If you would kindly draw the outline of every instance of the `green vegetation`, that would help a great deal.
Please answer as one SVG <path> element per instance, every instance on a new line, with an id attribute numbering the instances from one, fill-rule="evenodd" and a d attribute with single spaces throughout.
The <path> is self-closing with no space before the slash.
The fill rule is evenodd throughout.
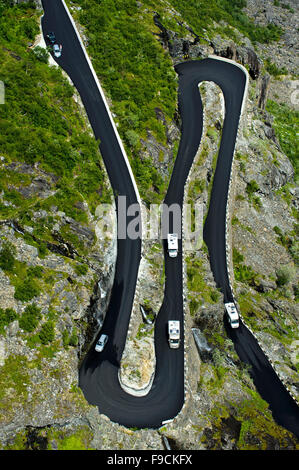
<path id="1" fill-rule="evenodd" d="M 65 349 L 68 349 L 68 346 L 77 346 L 78 342 L 78 336 L 75 328 L 74 327 L 70 335 L 69 330 L 64 330 L 62 334 L 63 345 Z"/>
<path id="2" fill-rule="evenodd" d="M 5 86 L 5 104 L 0 106 L 0 139 L 1 153 L 5 158 L 5 162 L 24 162 L 30 165 L 38 164 L 40 168 L 56 176 L 52 189 L 57 189 L 56 194 L 48 198 L 39 200 L 36 194 L 25 198 L 16 188 L 30 184 L 30 175 L 19 175 L 19 181 L 14 177 L 11 183 L 7 175 L 15 173 L 7 168 L 1 171 L 0 188 L 9 204 L 3 204 L 0 200 L 0 210 L 1 218 L 16 218 L 21 221 L 25 219 L 30 220 L 30 213 L 36 209 L 49 209 L 52 205 L 79 221 L 87 222 L 86 215 L 82 205 L 82 201 L 87 201 L 92 212 L 100 202 L 111 202 L 111 193 L 107 188 L 105 172 L 101 162 L 98 144 L 90 134 L 90 130 L 80 109 L 73 99 L 74 89 L 63 75 L 61 69 L 48 66 L 40 48 L 30 49 L 28 45 L 39 31 L 39 18 L 33 4 L 10 6 L 11 2 L 0 3 L 5 6 L 0 17 L 0 39 L 2 46 L 0 53 L 0 76 Z"/>
<path id="3" fill-rule="evenodd" d="M 255 233 L 253 229 L 249 226 L 242 223 L 240 221 L 237 216 L 233 216 L 231 221 L 232 225 L 236 225 L 254 235 Z"/>
<path id="4" fill-rule="evenodd" d="M 190 184 L 189 186 L 188 195 L 190 199 L 190 203 L 194 202 L 200 195 L 204 190 L 206 186 L 206 184 L 205 180 L 194 179 Z"/>
<path id="5" fill-rule="evenodd" d="M 294 266 L 290 265 L 283 265 L 278 268 L 276 272 L 277 280 L 276 279 L 277 284 L 279 287 L 284 286 L 288 284 L 294 279 L 295 275 L 295 271 Z"/>
<path id="6" fill-rule="evenodd" d="M 246 0 L 211 0 L 207 2 L 206 0 L 170 0 L 170 2 L 199 36 L 204 37 L 206 31 L 211 34 L 217 32 L 224 33 L 229 37 L 236 39 L 233 28 L 235 28 L 250 39 L 254 43 L 259 42 L 264 43 L 268 43 L 279 40 L 283 31 L 277 26 L 271 23 L 266 26 L 260 26 L 255 24 L 253 20 L 249 19 L 242 10 L 246 5 Z M 228 27 L 222 26 L 218 30 L 213 23 L 221 21 L 227 23 Z M 151 0 L 152 7 L 155 2 Z"/>
<path id="7" fill-rule="evenodd" d="M 5 448 L 5 450 L 73 450 L 93 450 L 91 443 L 93 438 L 93 434 L 88 426 L 79 426 L 73 430 L 60 428 L 52 427 L 36 428 L 32 429 L 29 427 L 25 430 L 18 433 L 14 436 L 14 440 L 9 443 Z"/>
<path id="8" fill-rule="evenodd" d="M 189 306 L 191 315 L 197 313 L 199 306 L 203 303 L 208 303 L 212 304 L 218 302 L 220 298 L 220 292 L 216 289 L 208 285 L 207 284 L 204 275 L 203 260 L 191 256 L 186 258 L 187 268 L 187 285 L 189 293 L 190 299 Z"/>
<path id="9" fill-rule="evenodd" d="M 50 431 L 48 439 L 48 449 L 51 451 L 52 447 L 53 439 L 58 445 L 58 450 L 92 450 L 91 443 L 93 436 L 92 432 L 88 426 L 81 426 L 78 430 L 72 433 L 65 431 Z"/>
<path id="10" fill-rule="evenodd" d="M 281 76 L 282 75 L 287 75 L 288 73 L 288 71 L 285 67 L 281 68 L 278 67 L 267 58 L 265 61 L 264 65 L 266 70 L 274 77 L 277 78 Z"/>
<path id="11" fill-rule="evenodd" d="M 11 395 L 13 393 L 14 396 L 25 401 L 28 395 L 27 388 L 29 384 L 28 361 L 26 357 L 24 356 L 13 354 L 15 355 L 10 355 L 6 358 L 5 363 L 0 369 L 0 408 L 2 412 L 1 415 L 5 410 L 5 414 L 9 414 L 10 410 L 13 405 L 14 401 Z"/>
<path id="12" fill-rule="evenodd" d="M 27 332 L 32 332 L 37 328 L 39 321 L 42 317 L 40 309 L 34 303 L 32 304 L 27 306 L 19 321 L 19 325 L 21 329 L 25 330 Z"/>
<path id="13" fill-rule="evenodd" d="M 240 282 L 246 283 L 252 286 L 256 286 L 258 283 L 259 275 L 250 267 L 252 266 L 248 266 L 243 263 L 244 259 L 244 256 L 235 248 L 233 248 L 233 260 L 235 279 Z"/>
<path id="14" fill-rule="evenodd" d="M 169 57 L 152 34 L 154 25 L 152 15 L 137 6 L 136 0 L 120 0 L 116 2 L 111 0 L 102 0 L 100 3 L 94 0 L 78 0 L 74 2 L 82 7 L 78 15 L 78 20 L 86 29 L 89 41 L 88 51 L 93 59 L 93 64 L 105 89 L 112 101 L 112 108 L 117 117 L 118 130 L 126 148 L 142 196 L 146 202 L 159 202 L 164 196 L 166 185 L 158 171 L 154 166 L 151 158 L 140 158 L 138 153 L 142 148 L 141 139 L 147 140 L 149 130 L 159 142 L 166 144 L 166 130 L 161 120 L 157 115 L 157 110 L 162 111 L 167 123 L 173 119 L 176 105 L 176 76 Z"/>
<path id="15" fill-rule="evenodd" d="M 205 418 L 206 425 L 193 425 L 194 430 L 200 432 L 200 441 L 210 450 L 223 450 L 223 443 L 229 436 L 233 450 L 266 450 L 276 448 L 298 448 L 292 438 L 292 434 L 280 426 L 276 424 L 269 409 L 267 402 L 263 400 L 257 392 L 251 387 L 247 369 L 244 367 L 238 372 L 241 397 L 235 398 L 230 392 L 229 380 L 236 380 L 232 375 L 232 370 L 223 361 L 220 355 L 213 353 L 214 366 L 206 363 L 201 363 L 201 376 L 199 387 L 210 390 L 213 394 L 214 406 L 206 413 Z M 224 389 L 224 394 L 217 395 L 217 391 Z"/>
<path id="16" fill-rule="evenodd" d="M 290 438 L 290 433 L 276 424 L 273 420 L 267 403 L 261 398 L 257 392 L 248 388 L 247 391 L 249 398 L 240 402 L 236 407 L 236 414 L 237 418 L 241 423 L 241 428 L 237 444 L 237 448 L 241 450 L 266 450 L 272 447 L 270 442 L 276 442 L 280 449 L 287 448 L 288 442 Z"/>
<path id="17" fill-rule="evenodd" d="M 289 4 L 283 3 L 282 3 L 278 0 L 274 0 L 273 5 L 274 3 L 274 6 L 280 7 L 284 9 L 286 9 L 290 11 L 290 13 L 294 13 L 295 12 L 293 8 L 291 8 Z"/>
<path id="18" fill-rule="evenodd" d="M 299 145 L 297 133 L 299 122 L 299 112 L 290 108 L 285 104 L 276 102 L 268 99 L 266 109 L 274 118 L 273 126 L 283 151 L 288 157 L 292 163 L 295 171 L 295 178 L 298 182 L 299 166 L 298 156 L 299 154 Z"/>
<path id="19" fill-rule="evenodd" d="M 288 273 L 286 278 L 282 278 L 282 283 L 286 282 L 287 283 L 269 293 L 262 293 L 254 292 L 251 290 L 242 290 L 238 297 L 238 301 L 243 317 L 248 325 L 255 331 L 262 331 L 278 339 L 283 345 L 290 345 L 294 340 L 298 340 L 298 333 L 295 319 L 291 319 L 289 315 L 280 310 L 269 313 L 268 308 L 267 301 L 269 297 L 278 300 L 286 298 L 286 291 L 289 286 L 289 282 L 293 281 L 293 270 L 291 269 L 290 278 Z M 277 275 L 286 276 L 282 272 Z"/>
<path id="20" fill-rule="evenodd" d="M 153 22 L 154 11 L 159 13 L 163 24 L 173 30 L 177 31 L 183 28 L 177 23 L 184 18 L 201 38 L 207 32 L 211 35 L 220 32 L 230 37 L 236 37 L 233 27 L 248 36 L 252 41 L 269 42 L 280 38 L 282 30 L 273 24 L 264 27 L 256 25 L 243 13 L 242 8 L 247 5 L 245 0 L 213 0 L 209 2 L 198 0 L 173 0 L 169 2 L 182 16 L 172 16 L 160 0 L 146 0 L 140 4 L 134 0 L 103 0 L 99 3 L 94 0 L 77 0 L 73 2 L 81 7 L 80 12 L 72 12 L 86 29 L 89 40 L 88 51 L 92 58 L 94 66 L 107 93 L 111 99 L 120 135 L 125 144 L 142 198 L 148 203 L 160 202 L 166 190 L 166 182 L 155 167 L 150 157 L 141 159 L 142 141 L 148 139 L 149 130 L 159 142 L 166 145 L 166 129 L 157 112 L 162 111 L 167 124 L 174 118 L 177 88 L 175 75 L 170 59 L 152 33 L 160 32 Z M 208 133 L 213 140 L 217 137 L 215 130 L 209 128 Z M 214 22 L 226 21 L 227 26 L 216 27 Z M 260 202 L 257 197 L 253 200 L 258 208 Z"/>
<path id="21" fill-rule="evenodd" d="M 289 253 L 292 257 L 296 265 L 298 265 L 299 263 L 299 253 L 298 230 L 298 224 L 294 224 L 294 230 L 287 233 L 283 233 L 283 231 L 279 228 L 281 227 L 275 226 L 273 228 L 274 232 L 278 235 L 277 240 Z"/>
<path id="22" fill-rule="evenodd" d="M 258 210 L 262 207 L 262 204 L 260 198 L 255 194 L 259 189 L 259 187 L 256 181 L 255 180 L 251 180 L 248 184 L 247 182 L 246 191 L 248 195 L 249 202 L 251 202 L 257 211 Z"/>
<path id="23" fill-rule="evenodd" d="M 53 235 L 53 226 L 57 221 L 53 207 L 84 225 L 89 223 L 85 203 L 93 214 L 99 202 L 110 202 L 112 193 L 108 188 L 98 144 L 92 135 L 84 113 L 74 100 L 74 90 L 59 68 L 48 65 L 48 51 L 39 47 L 30 47 L 39 31 L 39 17 L 33 3 L 12 6 L 10 1 L 0 1 L 0 78 L 5 84 L 5 104 L 0 106 L 0 141 L 1 153 L 0 192 L 0 220 L 11 219 L 18 221 L 21 227 L 32 226 L 32 233 L 23 234 L 15 232 L 15 237 L 21 237 L 29 244 L 37 248 L 40 259 L 48 254 L 47 243 L 70 243 L 81 255 L 85 247 L 69 227 L 62 229 L 60 236 L 64 240 L 57 240 Z M 0 246 L 0 267 L 8 277 L 11 284 L 15 289 L 14 296 L 17 301 L 28 303 L 21 315 L 10 309 L 0 309 L 0 334 L 5 335 L 5 328 L 17 319 L 22 331 L 21 335 L 29 347 L 43 358 L 51 358 L 63 346 L 75 346 L 79 342 L 75 327 L 62 341 L 55 337 L 55 324 L 57 317 L 52 308 L 55 301 L 52 289 L 55 282 L 66 277 L 65 273 L 56 272 L 41 266 L 29 266 L 17 258 L 15 246 L 3 237 Z M 5 383 L 15 391 L 20 401 L 22 397 L 14 383 L 10 385 L 10 373 L 14 381 L 22 380 L 22 368 L 27 366 L 17 358 L 14 365 L 7 359 L 4 367 Z M 47 313 L 42 314 L 37 304 L 37 297 L 43 292 L 51 294 L 51 304 Z M 51 196 L 41 195 L 30 187 L 38 175 L 45 183 L 45 190 L 51 190 Z M 79 257 L 75 268 L 78 275 L 85 275 L 88 268 Z M 49 214 L 36 219 L 35 213 L 45 211 Z"/>
<path id="24" fill-rule="evenodd" d="M 151 336 L 152 335 L 154 330 L 154 326 L 153 326 L 149 328 L 148 329 L 146 324 L 142 322 L 139 326 L 136 335 L 136 339 L 138 340 L 142 338 L 147 336 Z"/>
<path id="25" fill-rule="evenodd" d="M 15 264 L 15 258 L 16 250 L 15 248 L 10 242 L 6 241 L 5 243 L 4 241 L 2 248 L 0 252 L 0 268 L 5 271 L 8 272 L 12 272 L 13 268 Z"/>
<path id="26" fill-rule="evenodd" d="M 254 193 L 259 190 L 259 187 L 255 180 L 251 180 L 248 184 L 247 182 L 246 191 L 249 197 L 249 199 L 251 199 Z"/>
<path id="27" fill-rule="evenodd" d="M 45 63 L 48 63 L 49 55 L 50 55 L 48 51 L 45 49 L 39 46 L 36 46 L 33 51 L 34 51 L 34 53 L 39 60 Z"/>
<path id="28" fill-rule="evenodd" d="M 35 280 L 31 278 L 25 278 L 24 280 L 20 280 L 17 284 L 15 288 L 15 293 L 14 295 L 15 299 L 25 302 L 29 301 L 36 297 L 40 294 L 40 290 L 39 286 Z"/>
<path id="29" fill-rule="evenodd" d="M 88 270 L 88 266 L 84 264 L 79 264 L 75 266 L 75 271 L 77 275 L 82 276 L 80 275 L 84 275 L 86 274 Z"/>
<path id="30" fill-rule="evenodd" d="M 43 324 L 39 333 L 39 336 L 41 343 L 45 345 L 52 342 L 54 340 L 55 334 L 54 326 L 54 322 L 50 321 L 47 322 Z"/>
<path id="31" fill-rule="evenodd" d="M 9 325 L 12 322 L 18 318 L 17 314 L 14 310 L 9 308 L 5 309 L 0 308 L 0 334 L 4 334 L 5 330 L 4 331 L 4 327 Z"/>
<path id="32" fill-rule="evenodd" d="M 0 107 L 0 146 L 6 163 L 23 162 L 38 166 L 55 176 L 52 182 L 53 196 L 44 199 L 34 196 L 25 198 L 18 188 L 30 185 L 33 176 L 3 167 L 0 176 L 0 191 L 9 205 L 0 202 L 1 218 L 16 218 L 21 224 L 33 226 L 33 234 L 24 236 L 25 240 L 38 248 L 40 256 L 47 254 L 47 242 L 52 241 L 51 232 L 55 221 L 51 215 L 33 222 L 33 213 L 38 210 L 50 210 L 54 206 L 82 224 L 89 222 L 81 203 L 87 201 L 92 212 L 99 202 L 109 202 L 111 195 L 106 186 L 98 148 L 72 98 L 74 90 L 64 78 L 60 70 L 47 66 L 47 52 L 39 47 L 28 48 L 38 31 L 36 12 L 32 5 L 18 5 L 12 9 L 10 0 L 0 0 L 0 39 L 3 47 L 0 51 L 0 76 L 5 82 L 7 104 Z M 78 18 L 86 26 L 95 67 L 113 103 L 121 136 L 124 140 L 142 195 L 147 202 L 157 202 L 164 196 L 166 183 L 155 168 L 150 158 L 139 159 L 138 153 L 142 150 L 141 139 L 147 139 L 148 129 L 160 143 L 166 144 L 166 134 L 164 126 L 157 116 L 157 108 L 161 109 L 168 124 L 173 117 L 176 101 L 176 80 L 170 60 L 152 34 L 156 31 L 152 21 L 152 11 L 148 13 L 143 7 L 159 7 L 159 1 L 145 0 L 138 8 L 136 0 L 101 0 L 77 0 L 82 7 Z M 39 307 L 31 302 L 20 316 L 12 309 L 0 309 L 0 333 L 17 318 L 28 346 L 34 348 L 37 358 L 30 362 L 23 356 L 9 356 L 0 370 L 0 407 L 9 418 L 15 404 L 25 404 L 30 380 L 29 369 L 38 367 L 42 370 L 44 358 L 53 357 L 59 346 L 60 339 L 55 338 L 55 323 L 59 314 L 49 308 L 48 314 L 42 315 Z M 242 12 L 243 0 L 180 1 L 170 0 L 201 36 L 204 28 L 216 33 L 213 20 L 225 19 L 229 26 L 224 28 L 227 34 L 233 34 L 230 25 L 243 32 L 250 31 L 251 39 L 268 41 L 279 37 L 280 32 L 277 27 L 257 28 Z M 2 241 L 0 253 L 0 265 L 14 286 L 16 299 L 29 303 L 44 290 L 53 287 L 57 273 L 41 266 L 29 266 L 17 260 L 15 247 L 7 241 Z M 92 437 L 89 427 L 83 427 L 72 433 L 56 428 L 37 429 L 35 444 L 29 434 L 29 429 L 19 434 L 11 448 L 28 448 L 37 449 L 41 440 L 49 449 L 70 450 L 90 449 Z M 252 398 L 230 407 L 242 423 L 237 447 L 247 449 L 257 435 L 262 434 L 266 446 L 268 427 L 270 436 L 275 434 L 265 405 L 252 393 Z M 214 303 L 220 299 L 220 291 L 207 285 L 202 259 L 187 259 L 188 288 L 191 292 L 190 311 L 194 315 L 203 302 Z M 218 352 L 213 350 L 213 372 L 207 385 L 215 394 L 228 380 L 231 369 L 223 363 Z M 257 276 L 250 267 L 245 266 L 243 256 L 235 250 L 234 257 L 239 281 L 255 284 Z M 77 328 L 62 331 L 62 343 L 65 348 L 78 345 Z M 81 242 L 68 226 L 61 229 L 61 235 L 79 251 L 84 249 Z M 88 266 L 81 257 L 74 266 L 77 276 L 86 275 Z M 192 198 L 204 190 L 205 181 L 197 181 L 189 188 Z M 286 286 L 290 280 L 287 272 L 276 272 L 281 286 Z M 224 347 L 224 335 L 212 331 L 211 336 L 217 345 Z M 64 374 L 57 367 L 49 372 L 49 377 L 62 380 Z M 254 200 L 257 185 L 250 181 L 248 188 L 248 197 Z M 207 135 L 215 141 L 218 134 L 210 127 Z M 141 324 L 137 337 L 152 334 L 153 330 L 141 331 Z M 215 440 L 221 444 L 221 434 L 216 429 Z M 277 233 L 284 244 L 286 235 Z"/>

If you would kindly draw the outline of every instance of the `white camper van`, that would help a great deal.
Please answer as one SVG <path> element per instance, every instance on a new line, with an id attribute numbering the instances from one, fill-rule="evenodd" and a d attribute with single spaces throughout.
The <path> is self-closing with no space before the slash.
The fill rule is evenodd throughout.
<path id="1" fill-rule="evenodd" d="M 168 234 L 168 239 L 167 237 L 168 243 L 168 253 L 170 257 L 176 257 L 178 253 L 178 235 L 176 234 Z"/>
<path id="2" fill-rule="evenodd" d="M 170 348 L 175 349 L 179 348 L 180 342 L 180 323 L 181 322 L 172 320 L 173 321 L 168 321 L 168 339 Z"/>
<path id="3" fill-rule="evenodd" d="M 232 303 L 225 303 L 226 312 L 229 323 L 232 328 L 238 328 L 239 326 L 239 317 L 235 304 L 231 302 Z"/>

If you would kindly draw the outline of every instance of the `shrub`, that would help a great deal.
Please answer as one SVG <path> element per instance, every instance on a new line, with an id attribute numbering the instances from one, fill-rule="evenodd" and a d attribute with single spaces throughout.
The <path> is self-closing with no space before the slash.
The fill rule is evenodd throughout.
<path id="1" fill-rule="evenodd" d="M 292 257 L 294 261 L 297 266 L 299 265 L 299 243 L 298 241 L 294 241 L 289 248 L 289 252 Z"/>
<path id="2" fill-rule="evenodd" d="M 138 147 L 139 143 L 140 143 L 139 136 L 135 131 L 128 129 L 125 133 L 126 138 L 128 142 L 131 147 Z"/>
<path id="3" fill-rule="evenodd" d="M 75 329 L 73 329 L 71 334 L 69 334 L 68 330 L 64 330 L 62 334 L 63 345 L 65 349 L 67 349 L 69 345 L 74 347 L 77 346 L 78 342 L 78 337 Z"/>
<path id="4" fill-rule="evenodd" d="M 71 346 L 75 346 L 73 347 L 77 346 L 78 342 L 78 336 L 75 329 L 73 329 L 72 333 L 69 338 L 69 345 Z"/>
<path id="5" fill-rule="evenodd" d="M 220 292 L 217 290 L 212 290 L 210 293 L 211 300 L 216 303 L 217 303 L 220 298 Z"/>
<path id="6" fill-rule="evenodd" d="M 244 261 L 244 256 L 235 248 L 233 248 L 233 262 L 234 264 L 238 264 Z"/>
<path id="7" fill-rule="evenodd" d="M 273 63 L 269 60 L 271 59 L 266 59 L 265 62 L 265 68 L 269 73 L 270 74 L 275 77 L 279 77 L 280 75 L 284 75 L 288 74 L 288 70 L 285 67 L 281 68 L 277 67 L 276 64 Z"/>
<path id="8" fill-rule="evenodd" d="M 158 171 L 154 168 L 152 158 L 147 158 L 140 162 L 140 156 L 135 154 L 141 149 L 141 139 L 146 139 L 149 131 L 160 142 L 166 143 L 166 129 L 162 120 L 157 117 L 157 108 L 161 112 L 167 124 L 172 120 L 175 112 L 177 89 L 176 76 L 169 56 L 164 50 L 153 35 L 152 30 L 153 23 L 151 14 L 145 13 L 149 22 L 140 20 L 140 13 L 148 3 L 137 9 L 136 0 L 115 2 L 111 0 L 104 0 L 100 3 L 94 0 L 86 2 L 80 3 L 81 9 L 78 15 L 78 20 L 85 26 L 89 39 L 89 50 L 94 59 L 95 70 L 100 74 L 103 85 L 110 97 L 113 104 L 113 111 L 117 117 L 119 133 L 125 144 L 139 188 L 142 198 L 147 202 L 160 202 L 164 191 L 163 181 Z"/>
<path id="9" fill-rule="evenodd" d="M 258 212 L 260 210 L 262 206 L 262 202 L 260 198 L 261 197 L 255 196 L 253 196 L 252 201 L 253 205 Z"/>
<path id="10" fill-rule="evenodd" d="M 235 248 L 233 248 L 233 256 L 234 272 L 236 280 L 240 282 L 247 283 L 254 286 L 257 284 L 258 280 L 258 274 L 253 270 L 251 266 L 248 266 L 243 263 L 244 259 L 244 256 Z"/>
<path id="11" fill-rule="evenodd" d="M 39 333 L 39 337 L 41 341 L 41 343 L 45 345 L 53 341 L 55 336 L 54 323 L 51 321 L 49 321 L 43 324 Z"/>
<path id="12" fill-rule="evenodd" d="M 253 195 L 253 194 L 259 190 L 259 187 L 256 181 L 255 180 L 251 180 L 248 184 L 247 182 L 246 191 L 250 199 Z"/>
<path id="13" fill-rule="evenodd" d="M 43 267 L 41 266 L 35 266 L 33 267 L 29 267 L 27 271 L 27 276 L 30 277 L 40 278 L 42 276 L 43 272 Z"/>
<path id="14" fill-rule="evenodd" d="M 241 265 L 241 264 L 237 266 L 236 267 L 234 271 L 236 280 L 240 282 L 247 283 L 250 285 L 256 285 L 258 281 L 258 274 L 250 267 L 252 266 Z"/>
<path id="15" fill-rule="evenodd" d="M 0 308 L 0 334 L 4 334 L 4 327 L 9 325 L 12 322 L 18 318 L 17 314 L 14 310 L 9 308 L 4 310 L 5 309 Z"/>
<path id="16" fill-rule="evenodd" d="M 75 267 L 75 271 L 77 275 L 82 276 L 80 275 L 84 275 L 86 274 L 88 270 L 88 266 L 85 264 L 79 264 L 81 265 L 76 265 Z"/>
<path id="17" fill-rule="evenodd" d="M 39 46 L 36 46 L 33 51 L 35 55 L 41 62 L 48 63 L 49 53 L 46 49 Z"/>
<path id="18" fill-rule="evenodd" d="M 279 268 L 278 268 L 276 272 L 277 280 L 276 279 L 277 284 L 279 287 L 284 286 L 290 283 L 294 276 L 294 267 L 291 265 L 284 265 Z"/>
<path id="19" fill-rule="evenodd" d="M 20 281 L 18 285 L 16 286 L 14 295 L 15 299 L 25 302 L 32 300 L 32 299 L 40 294 L 40 290 L 38 285 L 37 284 L 33 279 L 29 278 L 25 278 L 25 280 L 24 281 Z"/>
<path id="20" fill-rule="evenodd" d="M 35 35 L 39 32 L 39 15 L 34 6 L 34 2 L 13 6 L 13 2 L 7 2 L 6 8 L 1 9 L 4 0 L 0 0 L 0 42 L 3 47 L 0 48 L 0 79 L 5 82 L 6 104 L 0 107 L 0 140 L 1 154 L 6 155 L 13 161 L 26 162 L 31 165 L 37 162 L 42 169 L 48 172 L 55 173 L 58 177 L 53 185 L 53 195 L 43 200 L 32 199 L 30 206 L 33 213 L 38 203 L 45 210 L 54 205 L 69 216 L 80 222 L 84 215 L 87 223 L 85 209 L 77 205 L 84 199 L 93 210 L 103 199 L 109 203 L 110 197 L 107 190 L 106 175 L 100 160 L 99 144 L 87 130 L 85 119 L 73 99 L 74 88 L 63 75 L 61 69 L 49 66 L 44 62 L 47 51 L 38 47 L 33 50 L 27 47 L 35 28 Z M 9 183 L 13 183 L 8 175 L 9 170 L 5 169 L 4 177 L 1 178 L 0 186 L 4 193 L 4 198 L 14 204 L 8 205 L 0 204 L 2 217 L 21 219 L 28 214 L 28 200 L 17 191 L 10 189 Z M 41 234 L 33 233 L 39 240 L 34 242 L 34 246 L 38 247 L 40 256 L 45 256 L 47 252 L 47 245 Z M 44 224 L 40 232 L 50 232 L 48 224 Z M 61 181 L 60 191 L 54 191 Z M 77 191 L 76 182 L 80 187 Z"/>
<path id="21" fill-rule="evenodd" d="M 39 321 L 40 320 L 42 315 L 40 309 L 35 305 L 37 304 L 32 304 L 27 306 L 24 312 L 19 321 L 19 324 L 20 328 L 28 332 L 31 332 L 35 330 L 38 325 Z"/>
<path id="22" fill-rule="evenodd" d="M 14 246 L 9 242 L 8 241 L 3 243 L 3 245 L 2 249 L 0 253 L 0 268 L 4 270 L 5 271 L 11 272 L 13 269 L 15 262 L 15 258 L 16 250 Z"/>
<path id="23" fill-rule="evenodd" d="M 189 307 L 191 316 L 192 316 L 196 313 L 197 313 L 200 303 L 195 299 L 194 298 L 190 300 Z"/>

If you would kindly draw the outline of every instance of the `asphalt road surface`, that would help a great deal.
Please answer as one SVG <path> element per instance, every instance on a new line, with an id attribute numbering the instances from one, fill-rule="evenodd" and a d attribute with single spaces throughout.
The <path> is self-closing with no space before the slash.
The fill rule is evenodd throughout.
<path id="1" fill-rule="evenodd" d="M 168 319 L 180 320 L 184 337 L 182 277 L 182 245 L 180 240 L 178 258 L 170 258 L 165 253 L 165 293 L 163 303 L 155 324 L 156 371 L 151 389 L 145 397 L 134 397 L 125 392 L 120 386 L 118 376 L 120 362 L 127 334 L 141 253 L 141 240 L 124 239 L 117 242 L 118 252 L 115 277 L 110 302 L 101 332 L 108 334 L 109 340 L 103 352 L 95 353 L 93 344 L 81 365 L 79 383 L 89 403 L 98 406 L 99 412 L 105 414 L 113 421 L 129 427 L 160 427 L 163 421 L 175 417 L 182 408 L 184 401 L 184 344 L 177 350 L 171 350 L 168 345 L 166 330 Z M 181 206 L 183 201 L 184 184 L 201 139 L 202 129 L 202 105 L 197 84 L 204 80 L 210 80 L 218 84 L 224 93 L 226 112 L 208 216 L 204 228 L 204 238 L 208 246 L 213 273 L 218 286 L 223 290 L 225 301 L 232 300 L 232 294 L 228 279 L 225 249 L 225 213 L 229 178 L 245 84 L 245 75 L 237 66 L 210 58 L 200 61 L 186 62 L 177 66 L 176 70 L 179 75 L 179 107 L 182 119 L 182 134 L 178 153 L 165 201 L 168 205 L 175 203 Z M 100 140 L 100 148 L 115 195 L 126 195 L 128 204 L 137 203 L 136 193 L 102 98 L 69 18 L 60 0 L 42 0 L 45 13 L 42 23 L 44 35 L 54 30 L 58 43 L 63 45 L 61 58 L 55 60 L 66 71 L 80 94 L 96 138 Z M 299 409 L 279 380 L 254 338 L 242 323 L 238 330 L 227 329 L 241 359 L 252 365 L 252 375 L 259 392 L 269 403 L 274 415 L 278 422 L 299 436 Z"/>

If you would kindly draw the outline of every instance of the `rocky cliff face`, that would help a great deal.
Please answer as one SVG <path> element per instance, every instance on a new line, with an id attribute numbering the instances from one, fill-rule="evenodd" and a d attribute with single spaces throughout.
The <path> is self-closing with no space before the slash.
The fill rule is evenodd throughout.
<path id="1" fill-rule="evenodd" d="M 24 225 L 17 220 L 2 220 L 0 224 L 0 250 L 2 263 L 0 273 L 1 315 L 0 361 L 1 367 L 1 423 L 0 440 L 7 443 L 18 431 L 29 436 L 34 429 L 52 426 L 67 426 L 73 429 L 85 429 L 86 417 L 82 416 L 82 410 L 87 407 L 77 389 L 78 375 L 78 358 L 89 346 L 103 319 L 113 279 L 113 272 L 116 253 L 114 239 L 110 246 L 95 238 L 94 230 L 96 222 L 91 215 L 89 223 L 83 225 L 52 206 L 50 211 L 42 210 L 34 212 L 30 225 Z M 18 188 L 25 198 L 34 193 L 40 198 L 47 198 L 54 190 L 50 176 L 29 165 L 14 165 L 14 173 L 32 175 L 32 185 Z M 84 245 L 88 251 L 83 263 L 75 247 L 60 236 L 64 226 L 70 229 L 80 246 Z M 55 242 L 46 242 L 34 234 L 34 225 L 49 224 Z M 12 254 L 13 270 L 4 265 Z M 4 173 L 7 166 L 4 160 L 0 170 Z M 18 276 L 18 283 L 13 281 Z"/>
<path id="2" fill-rule="evenodd" d="M 188 298 L 188 313 L 186 317 L 186 404 L 176 420 L 158 430 L 131 430 L 113 423 L 86 402 L 77 386 L 79 360 L 87 351 L 103 319 L 113 278 L 115 255 L 115 237 L 109 244 L 96 230 L 97 218 L 83 199 L 79 209 L 85 213 L 84 222 L 68 215 L 54 204 L 35 208 L 30 218 L 2 217 L 0 223 L 0 304 L 1 314 L 0 349 L 1 401 L 1 419 L 0 440 L 3 448 L 58 449 L 71 443 L 79 448 L 110 449 L 163 449 L 165 444 L 162 438 L 167 437 L 172 449 L 293 449 L 297 446 L 295 437 L 275 423 L 266 403 L 259 397 L 245 365 L 241 363 L 224 329 L 222 295 L 216 288 L 205 247 L 186 258 Z M 237 60 L 249 69 L 250 80 L 247 106 L 236 146 L 231 206 L 232 222 L 231 237 L 235 293 L 244 317 L 294 395 L 298 395 L 298 363 L 296 353 L 298 342 L 297 282 L 296 213 L 298 209 L 298 195 L 294 180 L 294 168 L 282 149 L 271 114 L 265 110 L 267 98 L 271 97 L 294 108 L 289 92 L 296 66 L 292 43 L 297 36 L 296 15 L 270 1 L 248 1 L 246 12 L 262 24 L 271 21 L 287 30 L 290 22 L 292 34 L 285 33 L 280 42 L 268 45 L 253 44 L 243 35 L 238 42 L 225 39 L 219 34 L 203 39 L 181 18 L 184 28 L 180 34 L 164 26 L 163 19 L 155 12 L 151 13 L 152 23 L 156 28 L 157 39 L 176 64 L 186 59 L 200 59 L 212 54 Z M 153 338 L 154 319 L 159 310 L 163 293 L 163 260 L 161 244 L 148 242 L 145 247 L 137 295 L 119 376 L 125 388 L 136 394 L 150 383 L 155 365 Z M 196 158 L 187 195 L 190 200 L 199 200 L 207 211 L 223 118 L 223 102 L 219 87 L 205 82 L 200 88 L 205 108 L 205 134 Z M 57 194 L 57 177 L 39 167 L 1 156 L 1 172 L 14 176 L 9 189 L 29 203 L 35 198 L 42 202 Z M 164 148 L 150 133 L 143 141 L 145 155 L 151 156 L 162 176 L 167 174 L 172 163 L 172 153 L 180 134 L 179 116 L 169 125 L 157 107 L 157 117 L 167 128 L 168 146 Z M 267 56 L 288 70 L 286 76 L 277 80 L 264 68 Z M 4 214 L 15 204 L 5 188 L 1 194 L 1 209 Z M 26 283 L 30 293 L 22 291 L 19 280 Z M 174 13 L 165 1 L 165 15 Z M 47 235 L 40 229 L 47 225 Z M 9 262 L 13 263 L 14 269 L 9 271 Z M 194 342 L 192 328 L 198 340 Z"/>

